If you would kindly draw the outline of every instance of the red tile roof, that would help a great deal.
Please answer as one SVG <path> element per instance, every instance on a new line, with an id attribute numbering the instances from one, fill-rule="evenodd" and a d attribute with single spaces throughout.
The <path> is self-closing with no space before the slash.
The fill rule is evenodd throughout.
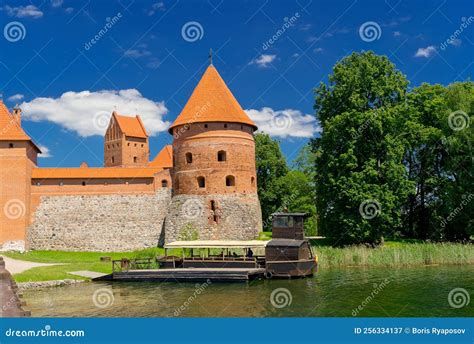
<path id="1" fill-rule="evenodd" d="M 205 72 L 182 111 L 170 127 L 168 132 L 172 133 L 172 129 L 180 125 L 207 122 L 233 122 L 247 124 L 257 128 L 255 124 L 247 115 L 243 110 L 223 80 L 214 66 L 210 65 Z"/>
<path id="2" fill-rule="evenodd" d="M 32 171 L 32 179 L 87 179 L 110 178 L 152 178 L 154 174 L 162 170 L 162 168 L 90 168 L 79 167 L 75 168 L 34 168 Z"/>
<path id="3" fill-rule="evenodd" d="M 149 167 L 153 167 L 158 168 L 158 167 L 165 168 L 170 168 L 173 166 L 172 151 L 172 146 L 170 145 L 166 145 L 156 156 L 149 164 Z"/>
<path id="4" fill-rule="evenodd" d="M 133 117 L 121 115 L 114 111 L 112 115 L 113 115 L 117 122 L 121 130 L 125 135 L 130 137 L 147 138 L 148 136 L 145 128 L 143 124 L 139 115 Z"/>
<path id="5" fill-rule="evenodd" d="M 19 140 L 24 141 L 22 140 L 30 141 L 36 149 L 40 152 L 39 148 L 33 143 L 31 139 L 24 131 L 21 126 L 18 122 L 9 111 L 1 99 L 0 101 L 0 141 L 10 141 Z"/>

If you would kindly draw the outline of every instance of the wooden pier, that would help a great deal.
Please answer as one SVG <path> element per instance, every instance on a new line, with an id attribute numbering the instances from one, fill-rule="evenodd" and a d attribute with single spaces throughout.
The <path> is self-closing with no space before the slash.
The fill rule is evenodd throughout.
<path id="1" fill-rule="evenodd" d="M 265 273 L 265 268 L 176 268 L 174 269 L 145 269 L 116 272 L 110 275 L 111 279 L 117 281 L 147 281 L 192 282 L 204 282 L 208 281 L 215 282 L 245 282 L 257 279 L 263 278 Z"/>

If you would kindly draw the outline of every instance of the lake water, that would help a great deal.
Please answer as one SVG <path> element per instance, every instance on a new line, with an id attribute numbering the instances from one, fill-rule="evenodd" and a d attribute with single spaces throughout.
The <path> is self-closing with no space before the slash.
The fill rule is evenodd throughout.
<path id="1" fill-rule="evenodd" d="M 467 300 L 474 295 L 474 265 L 461 266 L 427 266 L 411 268 L 366 268 L 322 269 L 312 278 L 292 280 L 265 280 L 248 283 L 192 283 L 112 282 L 90 282 L 64 287 L 24 291 L 24 299 L 35 317 L 195 317 L 350 317 L 355 315 L 365 317 L 465 317 L 474 315 L 473 299 L 468 305 Z M 452 294 L 451 307 L 448 297 L 452 290 Z M 466 292 L 454 288 L 463 288 Z"/>

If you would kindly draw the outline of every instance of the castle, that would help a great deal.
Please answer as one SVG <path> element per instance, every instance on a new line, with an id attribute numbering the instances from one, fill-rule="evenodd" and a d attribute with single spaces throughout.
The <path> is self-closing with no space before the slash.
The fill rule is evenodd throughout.
<path id="1" fill-rule="evenodd" d="M 210 64 L 181 112 L 169 129 L 173 139 L 172 145 L 167 145 L 150 161 L 148 135 L 139 115 L 132 117 L 113 112 L 104 139 L 104 168 L 91 168 L 84 162 L 80 167 L 62 168 L 42 168 L 37 166 L 37 155 L 41 151 L 21 127 L 21 109 L 15 108 L 11 113 L 0 100 L 0 249 L 21 249 L 87 251 L 125 251 L 159 246 L 171 241 L 196 239 L 207 240 L 247 240 L 256 238 L 262 229 L 261 211 L 257 191 L 254 132 L 258 128 L 242 109 L 213 65 Z"/>

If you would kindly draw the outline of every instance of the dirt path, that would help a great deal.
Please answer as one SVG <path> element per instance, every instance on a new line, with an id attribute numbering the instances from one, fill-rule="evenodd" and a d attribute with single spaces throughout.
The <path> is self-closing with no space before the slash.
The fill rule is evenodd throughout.
<path id="1" fill-rule="evenodd" d="M 40 263 L 20 260 L 9 258 L 10 257 L 0 255 L 1 256 L 2 256 L 5 263 L 5 268 L 12 274 L 17 274 L 25 271 L 32 268 L 36 267 L 45 266 L 60 265 L 62 264 L 46 263 Z"/>

